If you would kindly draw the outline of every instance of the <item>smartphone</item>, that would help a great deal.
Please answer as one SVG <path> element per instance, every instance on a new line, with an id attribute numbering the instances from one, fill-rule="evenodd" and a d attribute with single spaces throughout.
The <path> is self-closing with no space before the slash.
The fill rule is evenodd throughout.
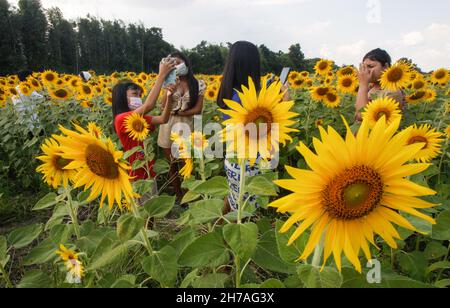
<path id="1" fill-rule="evenodd" d="M 176 69 L 175 69 L 167 76 L 163 85 L 163 87 L 167 87 L 167 86 L 176 84 L 176 77 L 177 79 Z M 169 56 L 161 60 L 164 62 L 168 62 L 175 61 L 175 59 L 174 59 Z"/>
<path id="2" fill-rule="evenodd" d="M 175 69 L 167 76 L 163 85 L 164 88 L 170 85 L 175 85 L 176 83 L 177 74 Z"/>
<path id="3" fill-rule="evenodd" d="M 287 81 L 291 71 L 291 68 L 287 67 L 285 67 L 282 72 L 280 76 L 280 81 L 282 85 L 286 84 Z"/>

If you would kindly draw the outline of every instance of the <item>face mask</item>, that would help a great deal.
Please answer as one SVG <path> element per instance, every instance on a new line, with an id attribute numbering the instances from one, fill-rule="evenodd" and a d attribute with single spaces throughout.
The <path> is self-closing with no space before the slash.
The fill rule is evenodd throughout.
<path id="1" fill-rule="evenodd" d="M 138 108 L 142 107 L 143 103 L 142 99 L 138 97 L 130 97 L 128 98 L 129 102 L 128 105 L 130 110 L 133 111 L 137 110 Z"/>
<path id="2" fill-rule="evenodd" d="M 177 74 L 179 76 L 186 76 L 189 72 L 189 70 L 185 63 L 183 63 L 179 64 L 176 68 Z"/>

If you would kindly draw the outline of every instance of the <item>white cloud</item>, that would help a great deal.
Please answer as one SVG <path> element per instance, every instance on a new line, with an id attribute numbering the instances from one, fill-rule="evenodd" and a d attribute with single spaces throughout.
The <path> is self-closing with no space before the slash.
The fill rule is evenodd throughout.
<path id="1" fill-rule="evenodd" d="M 421 31 L 415 31 L 408 34 L 404 35 L 402 39 L 398 41 L 392 40 L 387 41 L 386 45 L 392 48 L 395 58 L 407 57 L 412 59 L 416 63 L 424 70 L 429 71 L 442 67 L 450 68 L 450 24 L 443 24 L 433 23 Z"/>
<path id="2" fill-rule="evenodd" d="M 406 34 L 403 38 L 403 43 L 408 46 L 414 46 L 419 44 L 423 42 L 424 40 L 424 38 L 421 32 L 419 32 L 415 31 L 417 32 L 413 32 Z"/>

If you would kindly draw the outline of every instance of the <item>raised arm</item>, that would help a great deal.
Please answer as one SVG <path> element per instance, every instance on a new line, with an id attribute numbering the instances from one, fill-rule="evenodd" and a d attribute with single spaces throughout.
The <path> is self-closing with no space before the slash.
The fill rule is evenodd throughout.
<path id="1" fill-rule="evenodd" d="M 359 73 L 358 78 L 359 76 L 359 82 L 360 84 L 355 107 L 356 109 L 356 119 L 357 121 L 361 121 L 362 119 L 361 115 L 361 111 L 366 107 L 369 102 L 369 96 L 368 98 L 369 88 L 369 83 L 372 78 L 372 74 L 368 68 L 363 64 L 360 65 Z"/>
<path id="2" fill-rule="evenodd" d="M 171 105 L 169 102 L 170 99 L 172 99 L 172 96 L 175 90 L 175 87 L 176 86 L 172 85 L 167 88 L 167 91 L 165 97 L 164 95 L 162 107 L 163 105 L 163 112 L 160 116 L 156 116 L 152 118 L 152 123 L 154 126 L 159 125 L 167 124 L 170 118 L 171 114 Z"/>
<path id="3" fill-rule="evenodd" d="M 143 115 L 148 113 L 154 109 L 156 105 L 159 96 L 164 82 L 169 73 L 174 69 L 175 69 L 176 65 L 174 62 L 170 62 L 162 61 L 160 64 L 159 74 L 157 79 L 152 89 L 143 106 L 137 109 L 135 112 Z"/>

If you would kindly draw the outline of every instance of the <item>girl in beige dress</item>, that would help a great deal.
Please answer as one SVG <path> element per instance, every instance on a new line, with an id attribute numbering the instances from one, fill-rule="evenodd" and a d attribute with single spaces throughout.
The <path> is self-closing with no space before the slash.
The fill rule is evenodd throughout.
<path id="1" fill-rule="evenodd" d="M 172 111 L 171 116 L 168 123 L 160 126 L 158 141 L 158 146 L 163 149 L 166 157 L 170 163 L 169 180 L 173 186 L 178 201 L 181 201 L 183 197 L 180 180 L 178 176 L 179 171 L 179 167 L 175 159 L 172 155 L 172 146 L 173 142 L 171 139 L 172 130 L 175 125 L 179 123 L 184 123 L 188 125 L 193 133 L 194 124 L 193 122 L 194 116 L 202 114 L 204 101 L 204 97 L 206 86 L 205 82 L 201 80 L 197 80 L 194 76 L 189 59 L 181 53 L 177 52 L 169 55 L 176 60 L 177 68 L 177 80 L 176 89 L 171 99 L 167 101 Z"/>

